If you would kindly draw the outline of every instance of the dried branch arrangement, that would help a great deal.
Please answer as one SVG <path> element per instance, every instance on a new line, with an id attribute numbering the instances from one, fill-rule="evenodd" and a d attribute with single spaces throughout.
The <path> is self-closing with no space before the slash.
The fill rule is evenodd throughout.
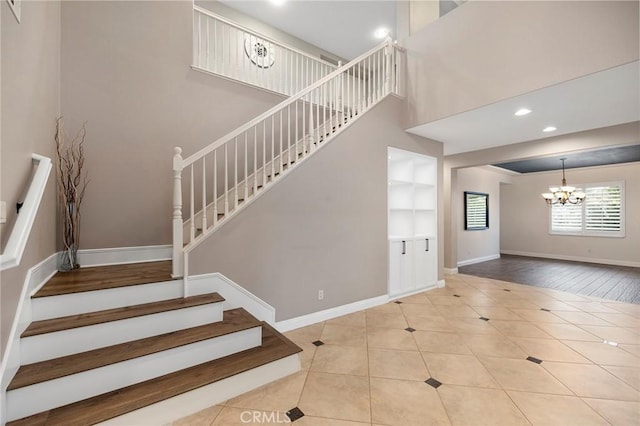
<path id="1" fill-rule="evenodd" d="M 79 268 L 77 253 L 80 236 L 80 209 L 88 182 L 87 175 L 84 169 L 85 158 L 84 147 L 86 132 L 85 122 L 70 143 L 65 143 L 66 134 L 63 128 L 62 117 L 58 117 L 56 124 L 55 142 L 56 146 L 57 184 L 58 198 L 59 218 L 61 226 L 62 240 L 64 249 L 59 264 L 59 270 L 66 271 Z"/>

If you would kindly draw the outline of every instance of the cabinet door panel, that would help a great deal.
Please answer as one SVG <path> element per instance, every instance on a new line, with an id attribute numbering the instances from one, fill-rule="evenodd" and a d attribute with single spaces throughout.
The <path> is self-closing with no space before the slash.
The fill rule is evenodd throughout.
<path id="1" fill-rule="evenodd" d="M 412 241 L 407 240 L 401 241 L 389 241 L 389 292 L 391 295 L 400 294 L 413 288 L 413 274 Z"/>
<path id="2" fill-rule="evenodd" d="M 435 284 L 437 280 L 437 261 L 436 250 L 437 248 L 435 239 L 430 238 L 428 239 L 417 239 L 414 241 L 415 277 L 415 283 L 416 287 L 422 287 L 431 286 Z"/>

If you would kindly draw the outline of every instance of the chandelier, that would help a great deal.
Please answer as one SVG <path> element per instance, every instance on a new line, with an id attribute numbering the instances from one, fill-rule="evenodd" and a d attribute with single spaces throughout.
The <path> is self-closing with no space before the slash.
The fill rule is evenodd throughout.
<path id="1" fill-rule="evenodd" d="M 584 192 L 580 191 L 575 192 L 576 188 L 572 186 L 568 186 L 566 182 L 564 162 L 565 162 L 566 158 L 561 158 L 562 164 L 562 187 L 549 187 L 550 192 L 541 194 L 548 205 L 559 204 L 564 205 L 567 203 L 579 205 L 584 201 L 585 197 Z"/>

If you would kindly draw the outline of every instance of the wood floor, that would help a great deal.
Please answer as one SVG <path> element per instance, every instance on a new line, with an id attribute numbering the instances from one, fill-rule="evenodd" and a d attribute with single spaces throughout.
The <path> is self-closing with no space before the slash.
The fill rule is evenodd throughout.
<path id="1" fill-rule="evenodd" d="M 577 262 L 507 255 L 502 255 L 500 259 L 464 266 L 458 268 L 459 273 L 507 281 L 534 286 L 554 289 L 579 294 L 632 303 L 640 304 L 640 268 Z"/>

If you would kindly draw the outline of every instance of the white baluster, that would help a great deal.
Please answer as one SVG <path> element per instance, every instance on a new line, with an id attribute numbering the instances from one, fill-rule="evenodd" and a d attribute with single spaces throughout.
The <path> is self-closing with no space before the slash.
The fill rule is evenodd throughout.
<path id="1" fill-rule="evenodd" d="M 205 62 L 206 64 L 204 68 L 208 70 L 210 70 L 210 45 L 209 47 L 210 40 L 209 25 L 210 19 L 207 18 L 205 22 L 206 22 L 206 37 L 205 50 L 206 48 L 205 55 Z"/>
<path id="2" fill-rule="evenodd" d="M 279 149 L 280 165 L 279 170 L 281 175 L 283 172 L 284 165 L 283 161 L 283 131 L 284 133 L 283 124 L 283 112 L 281 109 L 280 113 L 279 136 Z"/>
<path id="3" fill-rule="evenodd" d="M 244 200 L 247 201 L 248 199 L 248 168 L 247 170 L 248 164 L 248 151 L 247 132 L 245 132 L 244 135 L 244 190 Z"/>
<path id="4" fill-rule="evenodd" d="M 386 41 L 387 43 L 384 49 L 386 62 L 385 60 L 385 94 L 391 93 L 391 57 L 393 46 L 391 37 L 387 36 Z"/>
<path id="5" fill-rule="evenodd" d="M 273 114 L 271 117 L 271 159 L 270 161 L 271 165 L 271 169 L 272 183 L 275 179 L 275 169 L 274 165 L 275 159 L 275 124 L 274 119 L 275 121 L 275 117 Z"/>
<path id="6" fill-rule="evenodd" d="M 206 156 L 203 156 L 202 159 L 202 232 L 204 233 L 207 228 L 207 208 L 206 199 L 207 201 L 206 192 Z"/>
<path id="7" fill-rule="evenodd" d="M 172 225 L 173 229 L 172 277 L 176 278 L 183 275 L 183 233 L 182 206 L 182 174 L 183 166 L 181 152 L 181 148 L 175 146 L 173 160 L 173 172 L 174 176 L 173 189 L 173 221 Z"/>
<path id="8" fill-rule="evenodd" d="M 219 212 L 218 207 L 217 174 L 218 176 L 217 169 L 217 149 L 213 151 L 213 215 L 212 219 L 214 228 L 218 221 L 218 214 Z"/>
<path id="9" fill-rule="evenodd" d="M 228 144 L 225 144 L 224 147 L 224 209 L 225 219 L 228 215 L 229 211 L 229 199 L 228 201 L 229 196 L 228 191 L 229 191 L 228 178 Z"/>
<path id="10" fill-rule="evenodd" d="M 313 149 L 314 145 L 314 140 L 313 135 L 314 129 L 314 125 L 313 102 L 313 91 L 309 93 L 309 112 L 308 143 L 309 147 L 308 148 L 308 152 L 311 153 Z"/>
<path id="11" fill-rule="evenodd" d="M 287 108 L 287 160 L 288 168 L 291 164 L 291 132 L 291 116 L 290 109 L 291 105 L 288 105 Z"/>
<path id="12" fill-rule="evenodd" d="M 254 179 L 254 192 L 253 190 L 254 195 L 256 195 L 258 188 L 257 177 L 258 173 L 257 164 L 257 125 L 255 125 L 254 128 L 254 167 L 253 171 Z"/>
<path id="13" fill-rule="evenodd" d="M 237 210 L 238 206 L 238 150 L 238 139 L 236 136 L 235 140 L 234 149 L 234 192 L 233 190 L 234 196 L 234 210 Z"/>
<path id="14" fill-rule="evenodd" d="M 190 238 L 189 242 L 193 241 L 195 237 L 195 219 L 194 214 L 195 216 L 194 197 L 194 165 L 193 162 L 190 166 Z"/>
<path id="15" fill-rule="evenodd" d="M 267 182 L 266 167 L 266 121 L 263 121 L 262 124 L 263 129 L 262 136 L 262 183 L 263 187 L 266 187 Z"/>

